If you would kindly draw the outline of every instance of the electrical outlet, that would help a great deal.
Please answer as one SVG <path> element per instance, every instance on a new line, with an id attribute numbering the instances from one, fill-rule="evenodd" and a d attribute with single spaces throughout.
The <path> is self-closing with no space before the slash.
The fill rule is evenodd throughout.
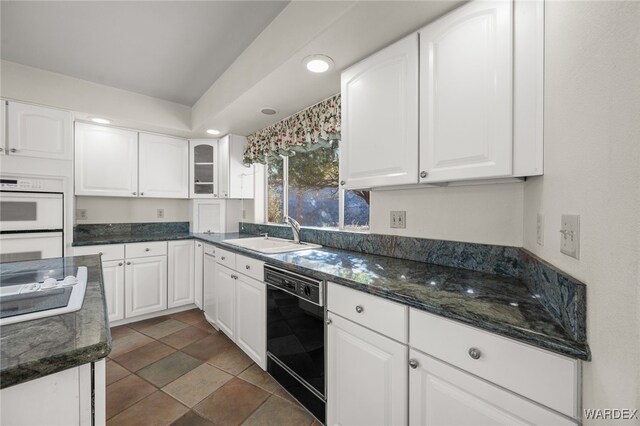
<path id="1" fill-rule="evenodd" d="M 76 219 L 79 220 L 88 220 L 88 214 L 87 209 L 77 209 L 76 212 Z"/>
<path id="2" fill-rule="evenodd" d="M 544 246 L 544 216 L 542 213 L 538 213 L 537 216 L 537 230 L 536 228 L 537 236 L 537 244 L 541 246 Z"/>
<path id="3" fill-rule="evenodd" d="M 390 212 L 391 220 L 390 227 L 393 228 L 406 228 L 406 211 L 392 211 Z"/>
<path id="4" fill-rule="evenodd" d="M 562 215 L 561 220 L 561 244 L 560 251 L 569 256 L 579 259 L 579 242 L 580 238 L 579 223 L 579 215 Z"/>
<path id="5" fill-rule="evenodd" d="M 164 218 L 164 210 L 163 208 L 159 208 L 158 210 L 157 208 L 157 218 Z"/>

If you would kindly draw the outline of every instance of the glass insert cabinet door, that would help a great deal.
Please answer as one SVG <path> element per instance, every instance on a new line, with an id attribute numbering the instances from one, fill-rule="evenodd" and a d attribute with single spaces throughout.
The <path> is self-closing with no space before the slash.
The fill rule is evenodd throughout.
<path id="1" fill-rule="evenodd" d="M 191 198 L 218 198 L 218 185 L 216 172 L 218 152 L 218 147 L 217 140 L 190 140 L 191 162 L 191 186 L 190 191 Z"/>

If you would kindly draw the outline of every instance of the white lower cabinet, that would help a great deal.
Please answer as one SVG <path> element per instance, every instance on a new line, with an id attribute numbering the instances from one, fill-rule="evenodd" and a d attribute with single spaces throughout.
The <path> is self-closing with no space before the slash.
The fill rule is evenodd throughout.
<path id="1" fill-rule="evenodd" d="M 196 306 L 202 310 L 204 309 L 203 298 L 203 282 L 204 284 L 203 275 L 204 271 L 203 266 L 204 246 L 202 242 L 197 241 L 193 241 L 194 251 L 193 269 L 194 283 L 194 302 Z"/>
<path id="2" fill-rule="evenodd" d="M 194 243 L 190 239 L 183 241 L 170 241 L 168 244 L 168 256 L 169 260 L 168 271 L 168 294 L 167 307 L 171 308 L 194 303 L 195 299 Z"/>
<path id="3" fill-rule="evenodd" d="M 236 322 L 235 326 L 236 340 L 236 344 L 246 353 L 259 365 L 266 370 L 266 288 L 264 283 L 243 275 L 237 273 L 236 286 Z"/>
<path id="4" fill-rule="evenodd" d="M 126 262 L 126 272 L 125 274 L 126 288 L 125 313 L 126 317 L 133 317 L 167 309 L 167 256 L 152 256 L 152 257 L 129 259 Z"/>
<path id="5" fill-rule="evenodd" d="M 576 423 L 565 417 L 493 384 L 422 353 L 412 349 L 410 353 L 409 394 L 409 424 L 414 425 L 434 426 L 483 425 L 575 425 Z"/>
<path id="6" fill-rule="evenodd" d="M 103 269 L 103 277 L 108 317 L 110 322 L 121 320 L 125 318 L 124 306 L 125 296 L 125 286 L 124 282 L 125 276 L 124 260 L 115 260 L 113 261 L 106 261 L 102 263 Z"/>
<path id="7" fill-rule="evenodd" d="M 216 278 L 216 264 L 215 247 L 204 243 L 203 248 L 204 253 L 203 258 L 203 286 L 204 308 L 205 316 L 209 322 L 214 323 L 217 327 L 217 322 L 216 303 L 217 303 L 215 286 Z"/>
<path id="8" fill-rule="evenodd" d="M 407 357 L 408 351 L 407 346 L 336 315 L 330 312 L 329 316 L 327 358 L 327 425 L 401 425 L 407 423 L 407 384 L 408 378 Z"/>
<path id="9" fill-rule="evenodd" d="M 235 340 L 235 321 L 236 299 L 236 288 L 235 271 L 219 264 L 216 268 L 214 283 L 214 290 L 216 302 L 216 314 L 215 321 L 218 326 L 230 339 Z"/>

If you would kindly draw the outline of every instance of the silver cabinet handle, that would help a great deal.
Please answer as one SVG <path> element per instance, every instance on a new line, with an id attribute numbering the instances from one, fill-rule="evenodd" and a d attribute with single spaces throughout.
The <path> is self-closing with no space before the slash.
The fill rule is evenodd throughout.
<path id="1" fill-rule="evenodd" d="M 420 173 L 420 177 L 422 178 L 426 178 L 428 175 L 429 174 L 425 171 L 421 171 Z"/>
<path id="2" fill-rule="evenodd" d="M 340 185 L 342 185 L 342 186 L 346 184 L 346 181 L 342 180 L 340 181 Z"/>
<path id="3" fill-rule="evenodd" d="M 132 192 L 132 195 L 137 195 L 137 192 L 133 191 L 135 192 Z"/>
<path id="4" fill-rule="evenodd" d="M 124 263 L 120 262 L 119 261 L 118 266 L 123 266 L 123 264 Z"/>
<path id="5" fill-rule="evenodd" d="M 329 325 L 333 324 L 332 323 L 332 319 L 330 318 L 329 318 L 326 320 L 326 324 Z"/>
<path id="6" fill-rule="evenodd" d="M 126 262 L 127 265 L 131 265 L 131 262 L 127 261 L 129 262 Z"/>
<path id="7" fill-rule="evenodd" d="M 481 356 L 481 351 L 478 349 L 474 347 L 473 347 L 469 349 L 468 353 L 471 358 L 475 360 L 479 359 Z"/>
<path id="8" fill-rule="evenodd" d="M 103 254 L 103 252 L 99 252 L 99 255 L 102 256 Z"/>
<path id="9" fill-rule="evenodd" d="M 145 252 L 149 252 L 151 250 L 149 248 L 145 248 Z"/>
<path id="10" fill-rule="evenodd" d="M 199 244 L 198 243 L 198 247 L 201 247 L 203 245 Z"/>
<path id="11" fill-rule="evenodd" d="M 225 257 L 223 256 L 221 256 L 221 260 L 225 260 Z"/>
<path id="12" fill-rule="evenodd" d="M 140 195 L 143 196 L 144 196 L 144 192 L 141 192 Z"/>
<path id="13" fill-rule="evenodd" d="M 0 147 L 0 152 L 3 152 L 4 150 L 4 149 Z"/>
<path id="14" fill-rule="evenodd" d="M 248 271 L 250 269 L 250 265 L 247 265 L 245 266 Z"/>
<path id="15" fill-rule="evenodd" d="M 217 197 L 217 194 L 213 194 L 214 197 Z"/>
<path id="16" fill-rule="evenodd" d="M 17 149 L 15 148 L 11 148 L 10 151 L 12 153 L 16 153 L 17 151 Z"/>
<path id="17" fill-rule="evenodd" d="M 418 361 L 414 359 L 410 359 L 409 362 L 409 366 L 413 369 L 417 369 L 419 365 L 419 363 Z"/>
<path id="18" fill-rule="evenodd" d="M 364 309 L 361 305 L 357 305 L 355 308 L 355 309 L 357 313 L 361 313 L 365 310 Z"/>

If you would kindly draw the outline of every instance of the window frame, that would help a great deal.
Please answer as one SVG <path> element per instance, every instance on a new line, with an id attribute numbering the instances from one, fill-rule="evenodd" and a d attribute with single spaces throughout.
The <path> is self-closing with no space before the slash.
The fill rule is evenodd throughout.
<path id="1" fill-rule="evenodd" d="M 289 163 L 289 156 L 280 156 L 283 160 L 283 217 L 288 216 L 289 176 L 288 177 Z M 263 201 L 265 206 L 264 211 L 264 216 L 263 220 L 265 224 L 275 224 L 268 221 L 269 214 L 268 209 L 269 178 L 268 173 L 268 167 L 264 167 L 264 178 L 265 188 Z M 342 231 L 345 230 L 344 223 L 344 212 L 345 190 L 339 186 L 338 191 L 339 213 L 338 230 Z M 318 229 L 335 229 L 337 228 L 325 227 L 312 227 Z M 356 232 L 368 233 L 370 228 L 365 231 L 358 231 Z M 301 226 L 305 227 L 307 226 L 303 225 Z"/>

